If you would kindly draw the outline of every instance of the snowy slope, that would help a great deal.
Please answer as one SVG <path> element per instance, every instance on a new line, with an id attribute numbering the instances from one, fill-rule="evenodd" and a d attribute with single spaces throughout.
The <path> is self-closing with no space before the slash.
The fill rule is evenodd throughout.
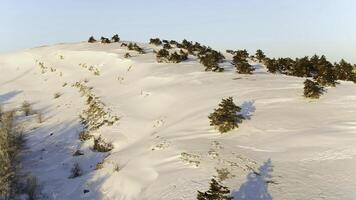
<path id="1" fill-rule="evenodd" d="M 318 100 L 308 101 L 302 96 L 304 79 L 267 73 L 263 66 L 253 63 L 258 70 L 252 75 L 237 75 L 228 62 L 224 63 L 225 73 L 204 72 L 204 67 L 191 55 L 188 61 L 178 64 L 159 64 L 155 61 L 154 46 L 143 44 L 147 53 L 142 55 L 129 51 L 134 57 L 127 59 L 123 57 L 128 50 L 118 44 L 100 44 L 76 43 L 41 47 L 14 53 L 0 55 L 0 101 L 8 109 L 20 106 L 24 100 L 33 103 L 33 109 L 44 115 L 45 121 L 38 124 L 36 115 L 30 116 L 25 127 L 27 146 L 23 153 L 23 165 L 25 170 L 37 176 L 43 188 L 42 192 L 50 199 L 70 200 L 75 199 L 161 200 L 186 200 L 195 199 L 197 190 L 206 190 L 210 179 L 217 174 L 216 169 L 226 168 L 231 174 L 223 183 L 230 188 L 235 199 L 283 199 L 356 199 L 356 121 L 356 85 L 350 82 L 342 82 L 335 88 L 331 88 Z M 84 80 L 93 88 L 92 92 L 99 97 L 111 114 L 121 118 L 112 126 L 106 126 L 93 133 L 113 143 L 114 148 L 109 154 L 91 151 L 93 140 L 82 142 L 77 138 L 82 129 L 78 116 L 85 108 L 85 99 L 72 84 Z M 209 126 L 208 116 L 223 98 L 233 96 L 235 103 L 243 108 L 243 114 L 250 119 L 245 120 L 238 129 L 222 135 L 218 133 Z M 79 163 L 83 171 L 83 176 L 69 180 L 71 168 L 75 162 Z M 103 169 L 95 170 L 96 164 L 105 159 Z M 71 156 L 78 148 L 84 152 L 83 156 Z M 89 65 L 100 71 L 98 76 L 88 69 Z M 61 93 L 60 98 L 54 98 L 55 93 Z M 40 65 L 46 66 L 43 74 Z"/>

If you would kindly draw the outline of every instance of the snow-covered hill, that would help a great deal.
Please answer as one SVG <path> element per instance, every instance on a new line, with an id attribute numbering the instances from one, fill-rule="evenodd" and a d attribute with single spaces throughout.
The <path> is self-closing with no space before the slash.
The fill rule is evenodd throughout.
<path id="1" fill-rule="evenodd" d="M 0 102 L 7 109 L 20 106 L 25 101 L 32 103 L 33 110 L 43 115 L 44 123 L 38 123 L 38 114 L 29 115 L 24 131 L 27 140 L 22 163 L 24 169 L 37 177 L 44 193 L 50 199 L 66 200 L 81 199 L 156 200 L 188 200 L 196 198 L 197 190 L 206 191 L 212 177 L 225 172 L 228 178 L 222 182 L 231 189 L 234 199 L 258 200 L 278 199 L 340 199 L 347 200 L 356 199 L 356 85 L 350 82 L 342 82 L 335 88 L 331 88 L 318 100 L 308 100 L 303 97 L 303 78 L 267 73 L 262 65 L 252 63 L 257 69 L 252 76 L 237 74 L 228 62 L 224 63 L 225 73 L 205 72 L 203 66 L 191 55 L 187 61 L 177 64 L 160 64 L 156 62 L 153 45 L 142 44 L 147 54 L 138 54 L 117 43 L 110 44 L 90 43 L 85 42 L 41 47 L 14 53 L 0 55 Z M 113 126 L 104 126 L 91 134 L 101 137 L 115 146 L 109 154 L 92 151 L 93 139 L 84 142 L 79 140 L 79 133 L 83 130 L 79 116 L 86 107 L 86 99 L 73 84 L 80 82 L 92 88 L 91 92 L 104 104 L 105 111 L 120 118 Z M 224 97 L 233 97 L 236 104 L 242 107 L 242 112 L 247 118 L 238 129 L 222 135 L 209 126 L 208 116 Z M 68 178 L 75 163 L 79 163 L 83 175 L 76 178 Z M 85 155 L 72 156 L 76 150 L 81 150 Z M 95 169 L 98 162 L 103 162 L 102 169 Z M 128 51 L 133 57 L 123 58 Z"/>

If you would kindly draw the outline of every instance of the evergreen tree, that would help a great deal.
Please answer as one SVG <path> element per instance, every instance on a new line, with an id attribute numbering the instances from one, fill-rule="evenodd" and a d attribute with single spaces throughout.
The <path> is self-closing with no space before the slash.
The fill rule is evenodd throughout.
<path id="1" fill-rule="evenodd" d="M 238 59 L 242 61 L 244 60 L 248 60 L 247 59 L 249 56 L 249 54 L 246 49 L 242 50 L 239 50 L 234 52 L 235 54 L 235 59 Z"/>
<path id="2" fill-rule="evenodd" d="M 108 44 L 110 43 L 110 40 L 108 38 L 102 37 L 101 38 L 101 43 Z"/>
<path id="3" fill-rule="evenodd" d="M 256 55 L 256 57 L 259 62 L 262 62 L 266 57 L 263 51 L 259 49 L 256 51 L 255 57 Z"/>
<path id="4" fill-rule="evenodd" d="M 268 71 L 268 72 L 273 73 L 275 73 L 279 71 L 277 63 L 277 60 L 275 58 L 271 59 L 270 58 L 266 58 L 265 63 L 266 67 Z"/>
<path id="5" fill-rule="evenodd" d="M 337 79 L 334 67 L 330 62 L 326 60 L 325 56 L 322 56 L 319 60 L 317 67 L 318 72 L 314 77 L 317 82 L 323 86 L 335 86 L 337 82 L 336 81 Z"/>
<path id="6" fill-rule="evenodd" d="M 162 44 L 162 41 L 158 38 L 151 38 L 149 44 L 153 44 L 157 46 L 158 46 Z"/>
<path id="7" fill-rule="evenodd" d="M 318 84 L 319 83 L 308 79 L 304 82 L 304 96 L 307 98 L 312 98 L 316 99 L 320 97 L 320 96 L 323 92 L 324 91 L 323 87 Z"/>
<path id="8" fill-rule="evenodd" d="M 93 43 L 97 41 L 95 39 L 92 35 L 88 40 L 89 43 Z"/>
<path id="9" fill-rule="evenodd" d="M 340 62 L 335 64 L 335 68 L 336 74 L 338 80 L 352 81 L 354 79 L 355 75 L 353 71 L 354 67 L 343 59 Z"/>
<path id="10" fill-rule="evenodd" d="M 315 69 L 313 65 L 310 61 L 308 57 L 307 56 L 302 58 L 297 58 L 292 68 L 291 67 L 290 75 L 301 77 L 311 77 L 314 73 L 315 75 Z"/>
<path id="11" fill-rule="evenodd" d="M 240 62 L 234 63 L 237 73 L 242 74 L 253 74 L 251 73 L 255 70 L 247 61 L 244 61 Z"/>
<path id="12" fill-rule="evenodd" d="M 226 187 L 219 184 L 215 179 L 211 179 L 209 191 L 203 192 L 198 191 L 197 200 L 230 200 L 234 199 L 230 196 L 230 190 Z"/>
<path id="13" fill-rule="evenodd" d="M 239 123 L 245 118 L 238 112 L 242 111 L 240 107 L 235 105 L 232 97 L 229 97 L 225 99 L 222 99 L 222 101 L 219 105 L 219 108 L 215 109 L 213 113 L 210 114 L 208 118 L 210 119 L 210 125 L 215 127 L 215 128 L 219 130 L 220 133 L 224 133 L 229 131 L 235 128 L 238 128 L 238 123 Z"/>
<path id="14" fill-rule="evenodd" d="M 120 42 L 120 36 L 119 38 L 118 34 L 116 34 L 112 37 L 112 41 L 115 42 Z"/>

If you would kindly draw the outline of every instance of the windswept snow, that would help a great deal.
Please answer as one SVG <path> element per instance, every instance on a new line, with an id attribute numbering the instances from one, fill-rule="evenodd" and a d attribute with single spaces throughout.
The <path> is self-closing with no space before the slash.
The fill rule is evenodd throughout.
<path id="1" fill-rule="evenodd" d="M 76 43 L 41 47 L 14 53 L 0 55 L 0 102 L 7 109 L 20 106 L 24 100 L 31 102 L 34 110 L 43 114 L 45 121 L 41 123 L 36 122 L 36 115 L 32 115 L 30 122 L 24 127 L 27 148 L 23 151 L 23 169 L 37 176 L 42 186 L 42 191 L 50 199 L 70 200 L 75 199 L 162 200 L 186 200 L 195 199 L 198 190 L 207 190 L 210 178 L 217 175 L 216 169 L 227 168 L 231 175 L 223 183 L 230 188 L 235 199 L 257 200 L 282 199 L 356 199 L 356 85 L 350 82 L 342 82 L 335 88 L 328 88 L 327 93 L 318 100 L 308 100 L 303 97 L 303 78 L 267 73 L 264 67 L 257 63 L 252 63 L 257 69 L 252 76 L 236 74 L 228 62 L 224 63 L 225 73 L 204 72 L 204 67 L 191 55 L 188 61 L 178 64 L 159 64 L 155 62 L 154 46 L 143 44 L 146 54 L 129 53 L 134 56 L 128 59 L 124 58 L 127 49 L 119 44 Z M 78 116 L 85 108 L 85 99 L 72 84 L 84 80 L 112 115 L 120 117 L 119 121 L 112 126 L 104 126 L 93 134 L 113 143 L 114 149 L 107 154 L 92 151 L 93 140 L 81 142 L 77 137 L 83 129 Z M 209 126 L 208 116 L 217 106 L 221 99 L 232 95 L 236 104 L 242 107 L 242 113 L 246 118 L 239 128 L 226 134 L 219 134 Z M 69 179 L 71 169 L 77 161 L 82 169 L 84 176 Z M 83 156 L 71 156 L 78 148 L 83 152 Z M 96 164 L 104 160 L 103 168 L 95 170 Z M 60 98 L 54 98 L 55 93 L 61 93 Z"/>

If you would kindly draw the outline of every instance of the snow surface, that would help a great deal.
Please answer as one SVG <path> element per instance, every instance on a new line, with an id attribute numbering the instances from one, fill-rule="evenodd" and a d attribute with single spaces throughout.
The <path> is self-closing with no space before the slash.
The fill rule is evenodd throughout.
<path id="1" fill-rule="evenodd" d="M 43 192 L 50 199 L 68 200 L 81 199 L 156 200 L 188 200 L 196 198 L 197 190 L 207 190 L 210 178 L 217 175 L 216 169 L 228 169 L 231 173 L 223 183 L 230 188 L 235 199 L 257 200 L 286 199 L 340 199 L 347 200 L 356 199 L 356 85 L 350 82 L 342 82 L 335 88 L 328 88 L 327 93 L 318 100 L 308 100 L 303 97 L 303 78 L 267 73 L 263 65 L 252 63 L 258 70 L 252 75 L 242 75 L 235 73 L 229 62 L 223 63 L 225 73 L 205 72 L 203 66 L 191 55 L 188 61 L 178 64 L 159 64 L 155 61 L 154 46 L 141 44 L 148 53 L 141 55 L 115 44 L 84 43 L 62 44 L 30 49 L 15 53 L 0 55 L 0 102 L 7 109 L 21 106 L 22 101 L 30 101 L 36 113 L 42 113 L 45 119 L 44 123 L 38 123 L 35 114 L 31 116 L 24 127 L 27 148 L 23 151 L 23 168 L 39 178 Z M 99 97 L 111 114 L 120 117 L 119 123 L 104 127 L 93 133 L 113 143 L 114 149 L 109 153 L 99 153 L 91 150 L 93 141 L 80 142 L 78 135 L 82 128 L 78 116 L 85 108 L 85 99 L 72 84 L 86 79 L 94 94 Z M 237 129 L 226 134 L 219 134 L 209 126 L 208 116 L 224 97 L 233 96 L 235 103 L 241 106 L 243 114 L 248 118 Z M 71 168 L 77 161 L 83 170 L 83 176 L 69 180 Z M 95 170 L 95 165 L 105 159 L 103 169 Z M 84 152 L 83 156 L 71 156 L 78 148 Z M 100 75 L 96 75 L 82 64 L 99 70 Z M 50 69 L 42 74 L 39 62 Z M 128 59 L 123 57 L 128 52 L 134 56 Z M 61 93 L 60 98 L 54 98 L 55 93 Z"/>

